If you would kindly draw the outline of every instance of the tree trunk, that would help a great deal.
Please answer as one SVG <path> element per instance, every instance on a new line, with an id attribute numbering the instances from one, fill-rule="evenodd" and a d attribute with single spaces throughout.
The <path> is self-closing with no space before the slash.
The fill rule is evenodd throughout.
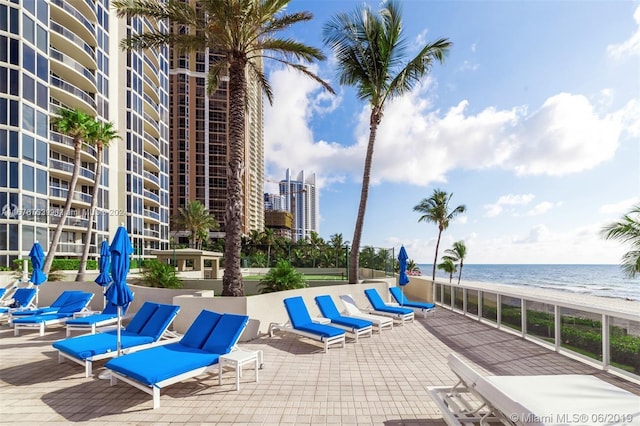
<path id="1" fill-rule="evenodd" d="M 435 254 L 433 267 L 432 280 L 435 281 L 436 268 L 438 255 L 440 241 L 443 230 L 439 227 L 439 231 L 435 252 Z"/>
<path id="2" fill-rule="evenodd" d="M 77 282 L 81 282 L 85 281 L 86 269 L 86 264 L 87 262 L 91 244 L 91 240 L 93 232 L 93 226 L 94 220 L 97 216 L 96 214 L 97 198 L 101 173 L 101 159 L 103 147 L 102 143 L 98 142 L 96 145 L 97 153 L 97 162 L 94 180 L 93 191 L 93 195 L 89 212 L 89 221 L 87 229 L 87 233 L 82 255 L 80 262 L 79 269 L 76 279 Z"/>
<path id="3" fill-rule="evenodd" d="M 78 179 L 81 162 L 81 154 L 82 140 L 78 138 L 74 138 L 74 166 L 71 179 L 68 190 L 67 197 L 60 221 L 55 229 L 43 267 L 43 272 L 48 275 L 54 258 L 62 231 L 67 217 L 70 210 Z"/>
<path id="4" fill-rule="evenodd" d="M 350 255 L 349 274 L 349 283 L 354 284 L 358 283 L 359 261 L 359 252 L 362 233 L 363 225 L 368 197 L 372 161 L 377 130 L 381 117 L 381 111 L 379 107 L 374 107 L 371 112 L 370 121 L 370 132 L 364 166 L 362 186 L 361 191 L 361 195 Z"/>
<path id="5" fill-rule="evenodd" d="M 244 172 L 246 80 L 245 74 L 246 60 L 242 58 L 231 58 L 229 72 L 229 137 L 228 146 L 229 150 L 227 176 L 227 195 L 225 215 L 225 263 L 222 296 L 244 296 L 244 290 L 241 269 L 241 247 L 243 204 L 243 180 Z"/>
<path id="6" fill-rule="evenodd" d="M 458 278 L 458 285 L 460 285 L 462 269 L 463 267 L 463 262 L 461 258 L 460 261 L 460 266 Z"/>

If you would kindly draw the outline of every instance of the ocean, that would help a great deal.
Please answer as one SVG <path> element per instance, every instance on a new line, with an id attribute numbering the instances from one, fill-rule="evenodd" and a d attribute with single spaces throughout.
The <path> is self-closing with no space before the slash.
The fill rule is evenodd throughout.
<path id="1" fill-rule="evenodd" d="M 640 278 L 633 279 L 625 278 L 619 265 L 570 265 L 520 264 L 465 264 L 462 270 L 462 281 L 474 281 L 512 285 L 544 288 L 589 295 L 636 300 L 640 301 Z M 432 264 L 419 264 L 423 276 L 431 276 L 432 270 Z M 450 277 L 437 269 L 436 274 L 436 279 L 448 281 Z M 452 282 L 457 284 L 457 272 Z"/>

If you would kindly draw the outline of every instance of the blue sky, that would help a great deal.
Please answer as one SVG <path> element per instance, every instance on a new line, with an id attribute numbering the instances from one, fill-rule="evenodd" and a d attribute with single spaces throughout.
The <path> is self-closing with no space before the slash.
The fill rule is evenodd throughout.
<path id="1" fill-rule="evenodd" d="M 640 198 L 640 3 L 636 1 L 402 1 L 404 35 L 410 47 L 408 55 L 415 56 L 420 43 L 446 37 L 454 43 L 444 65 L 436 64 L 429 75 L 410 93 L 388 104 L 378 132 L 362 245 L 399 249 L 403 243 L 411 259 L 419 263 L 432 263 L 438 227 L 421 221 L 412 208 L 438 188 L 453 194 L 452 205 L 465 204 L 468 211 L 456 219 L 444 233 L 439 254 L 455 241 L 464 240 L 468 252 L 466 263 L 618 263 L 627 247 L 600 238 L 600 228 L 624 215 Z M 286 169 L 316 173 L 320 189 L 320 235 L 326 239 L 338 232 L 351 241 L 357 212 L 368 131 L 369 106 L 356 99 L 353 89 L 339 86 L 332 53 L 322 45 L 322 27 L 334 13 L 351 11 L 365 2 L 345 0 L 292 0 L 288 11 L 305 10 L 314 13 L 314 21 L 293 27 L 290 36 L 323 49 L 329 58 L 313 69 L 336 89 L 337 97 L 325 93 L 316 83 L 296 73 L 268 64 L 267 70 L 275 95 L 274 106 L 265 105 L 265 144 L 266 176 L 271 180 L 283 179 Z M 264 189 L 272 193 L 278 190 L 268 183 Z M 379 2 L 367 2 L 376 11 Z"/>

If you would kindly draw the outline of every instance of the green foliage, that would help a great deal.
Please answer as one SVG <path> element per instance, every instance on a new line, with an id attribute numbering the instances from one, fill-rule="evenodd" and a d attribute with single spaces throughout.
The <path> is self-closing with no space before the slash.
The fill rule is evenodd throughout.
<path id="1" fill-rule="evenodd" d="M 261 293 L 267 293 L 308 287 L 302 274 L 295 269 L 290 263 L 284 260 L 279 260 L 274 268 L 270 269 L 268 273 L 260 281 Z"/>
<path id="2" fill-rule="evenodd" d="M 53 271 L 78 270 L 80 265 L 80 259 L 53 259 L 52 266 L 50 272 Z M 13 261 L 14 265 L 14 270 L 21 272 L 23 269 L 24 259 L 17 259 Z M 87 270 L 98 270 L 98 262 L 95 260 L 87 260 Z M 26 259 L 28 262 L 28 273 L 32 272 L 32 265 L 30 259 Z"/>
<path id="3" fill-rule="evenodd" d="M 184 286 L 175 274 L 175 268 L 171 265 L 154 260 L 147 260 L 142 274 L 143 276 L 142 280 L 144 284 L 151 287 L 168 288 L 181 288 Z"/>

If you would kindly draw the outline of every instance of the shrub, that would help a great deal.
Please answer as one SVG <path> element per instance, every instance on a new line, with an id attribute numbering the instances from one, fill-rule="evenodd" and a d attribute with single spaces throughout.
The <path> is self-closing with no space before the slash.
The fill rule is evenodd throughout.
<path id="1" fill-rule="evenodd" d="M 275 267 L 271 268 L 267 274 L 260 280 L 261 293 L 267 293 L 308 287 L 305 280 L 304 281 L 303 275 L 299 272 L 286 260 L 279 260 Z"/>
<path id="2" fill-rule="evenodd" d="M 149 260 L 145 262 L 145 267 L 142 274 L 143 275 L 142 282 L 146 285 L 151 287 L 170 288 L 182 288 L 183 286 L 181 282 L 175 274 L 175 268 L 171 265 L 154 260 Z"/>

